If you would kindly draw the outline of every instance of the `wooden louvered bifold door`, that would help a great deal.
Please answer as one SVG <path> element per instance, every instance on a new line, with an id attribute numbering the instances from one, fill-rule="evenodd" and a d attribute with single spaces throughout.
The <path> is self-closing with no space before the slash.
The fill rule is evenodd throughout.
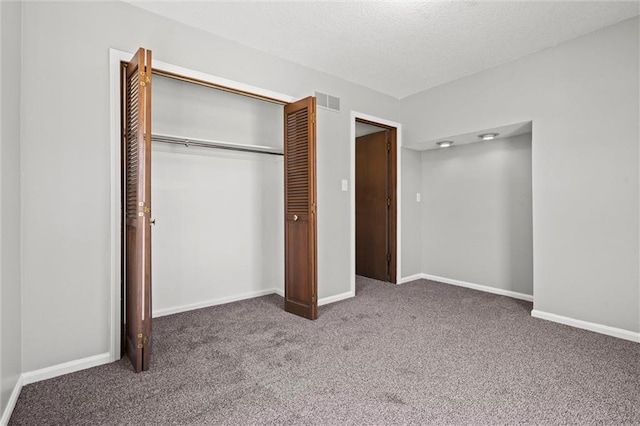
<path id="1" fill-rule="evenodd" d="M 284 119 L 285 137 L 284 141 L 285 165 L 285 311 L 310 319 L 317 319 L 317 265 L 316 242 L 316 151 L 315 98 L 311 97 L 285 106 Z"/>
<path id="2" fill-rule="evenodd" d="M 151 168 L 151 52 L 141 48 L 127 65 L 123 74 L 123 112 L 124 188 L 125 193 L 124 206 L 125 234 L 124 238 L 125 280 L 125 350 L 136 372 L 149 369 L 151 346 L 151 232 L 150 224 L 151 204 L 150 194 Z"/>

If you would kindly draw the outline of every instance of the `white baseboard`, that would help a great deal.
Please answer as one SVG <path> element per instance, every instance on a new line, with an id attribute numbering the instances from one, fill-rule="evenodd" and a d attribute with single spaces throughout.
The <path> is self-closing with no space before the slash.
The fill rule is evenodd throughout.
<path id="1" fill-rule="evenodd" d="M 318 306 L 320 306 L 336 302 L 350 298 L 355 296 L 355 291 L 351 291 L 343 293 L 333 296 L 326 297 L 318 300 Z M 274 292 L 280 296 L 284 298 L 284 290 L 275 290 Z"/>
<path id="2" fill-rule="evenodd" d="M 152 314 L 153 318 L 189 311 L 197 309 L 219 305 L 262 296 L 270 294 L 277 293 L 277 290 L 273 289 L 269 289 L 267 290 L 260 290 L 247 293 L 214 299 L 201 302 L 156 310 L 154 310 Z"/>
<path id="3" fill-rule="evenodd" d="M 533 296 L 517 292 L 497 288 L 463 281 L 446 278 L 428 274 L 421 274 L 421 278 L 439 282 L 458 286 L 472 289 L 495 294 L 506 296 L 517 299 L 533 302 Z"/>
<path id="4" fill-rule="evenodd" d="M 355 291 L 349 291 L 344 293 L 343 293 L 333 296 L 325 297 L 318 300 L 318 306 L 321 306 L 336 302 L 350 298 L 355 297 Z"/>
<path id="5" fill-rule="evenodd" d="M 23 386 L 33 383 L 45 380 L 97 366 L 106 364 L 111 362 L 110 352 L 93 356 L 60 364 L 33 371 L 22 373 L 17 382 L 11 395 L 7 405 L 0 419 L 0 426 L 7 426 Z"/>
<path id="6" fill-rule="evenodd" d="M 417 274 L 416 274 L 401 278 L 397 283 L 398 284 L 403 284 L 414 281 L 420 279 L 424 278 L 424 274 L 420 273 L 419 273 Z"/>
<path id="7" fill-rule="evenodd" d="M 566 325 L 594 332 L 635 342 L 640 343 L 640 333 L 634 332 L 627 330 L 594 323 L 558 315 L 534 309 L 531 313 L 532 317 L 538 318 Z"/>
<path id="8" fill-rule="evenodd" d="M 4 410 L 0 419 L 0 425 L 5 426 L 7 425 L 9 421 L 14 409 L 23 386 L 23 378 L 20 374 L 8 401 L 7 405 Z"/>
<path id="9" fill-rule="evenodd" d="M 111 362 L 111 357 L 109 352 L 85 358 L 64 363 L 25 373 L 22 374 L 23 385 L 27 385 L 33 383 L 71 373 L 97 366 L 106 364 Z"/>
<path id="10" fill-rule="evenodd" d="M 276 294 L 284 298 L 284 291 L 281 289 L 270 289 L 268 290 L 263 290 L 222 298 L 186 305 L 170 308 L 155 310 L 153 312 L 153 317 L 155 318 L 202 308 L 229 303 L 252 298 L 264 296 L 270 294 Z M 332 296 L 318 299 L 318 306 L 320 306 L 344 300 L 355 296 L 355 292 L 351 291 Z"/>

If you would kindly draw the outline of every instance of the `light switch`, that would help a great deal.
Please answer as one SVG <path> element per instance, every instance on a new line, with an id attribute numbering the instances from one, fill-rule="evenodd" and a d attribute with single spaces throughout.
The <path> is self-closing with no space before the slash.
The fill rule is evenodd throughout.
<path id="1" fill-rule="evenodd" d="M 416 202 L 420 202 L 421 200 L 421 193 L 416 193 Z"/>
<path id="2" fill-rule="evenodd" d="M 341 183 L 341 187 L 342 191 L 348 191 L 348 180 L 346 179 L 342 179 Z"/>

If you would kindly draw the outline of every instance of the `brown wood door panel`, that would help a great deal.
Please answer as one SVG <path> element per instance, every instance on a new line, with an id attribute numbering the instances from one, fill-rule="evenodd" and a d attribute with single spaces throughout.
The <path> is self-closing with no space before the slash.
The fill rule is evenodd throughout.
<path id="1" fill-rule="evenodd" d="M 384 281 L 388 281 L 390 277 L 388 256 L 389 252 L 389 212 L 390 208 L 389 169 L 388 131 L 384 131 L 356 138 L 356 182 L 355 186 L 356 196 L 356 274 Z"/>
<path id="2" fill-rule="evenodd" d="M 316 153 L 315 98 L 311 97 L 286 105 L 284 111 L 284 130 L 285 220 L 285 311 L 310 319 L 317 319 L 317 266 L 316 243 Z"/>
<path id="3" fill-rule="evenodd" d="M 136 372 L 141 371 L 142 367 L 142 349 L 137 349 L 138 339 L 135 337 L 142 332 L 142 326 L 141 317 L 139 313 L 141 309 L 141 286 L 134 284 L 135 278 L 139 276 L 139 270 L 141 266 L 136 257 L 136 244 L 138 240 L 137 225 L 137 219 L 126 219 L 126 264 L 125 268 L 127 277 L 125 286 L 126 290 L 126 316 L 125 325 L 126 339 L 125 337 L 126 346 L 125 351 L 133 366 Z"/>
<path id="4" fill-rule="evenodd" d="M 125 225 L 124 234 L 124 246 L 125 274 L 124 278 L 125 296 L 125 345 L 127 356 L 131 360 L 134 370 L 138 372 L 149 369 L 151 346 L 151 233 L 150 223 L 151 207 L 151 73 L 151 52 L 141 48 L 127 65 L 123 78 L 123 142 L 124 188 L 123 213 Z"/>
<path id="5" fill-rule="evenodd" d="M 308 253 L 304 250 L 293 250 L 296 245 L 309 245 L 309 225 L 308 220 L 299 219 L 296 221 L 287 221 L 287 239 L 286 244 L 289 249 L 289 255 L 288 260 L 293 267 L 287 268 L 287 274 L 286 281 L 289 283 L 303 283 L 308 281 L 311 273 L 308 258 Z M 312 289 L 306 285 L 289 285 L 287 288 L 287 297 L 288 311 L 301 316 L 306 316 L 305 313 L 309 306 L 311 298 L 311 293 Z"/>

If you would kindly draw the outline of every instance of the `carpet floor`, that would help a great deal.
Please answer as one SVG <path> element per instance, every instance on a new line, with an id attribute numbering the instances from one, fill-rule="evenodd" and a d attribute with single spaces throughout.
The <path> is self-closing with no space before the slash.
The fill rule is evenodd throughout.
<path id="1" fill-rule="evenodd" d="M 640 345 L 530 317 L 531 304 L 523 301 L 424 280 L 398 286 L 358 277 L 356 298 L 320 307 L 318 321 L 309 321 L 283 312 L 283 298 L 272 295 L 154 319 L 153 358 L 150 371 L 134 375 L 128 359 L 24 386 L 9 425 L 231 425 L 266 424 L 296 425 L 495 424 L 640 424 Z"/>

